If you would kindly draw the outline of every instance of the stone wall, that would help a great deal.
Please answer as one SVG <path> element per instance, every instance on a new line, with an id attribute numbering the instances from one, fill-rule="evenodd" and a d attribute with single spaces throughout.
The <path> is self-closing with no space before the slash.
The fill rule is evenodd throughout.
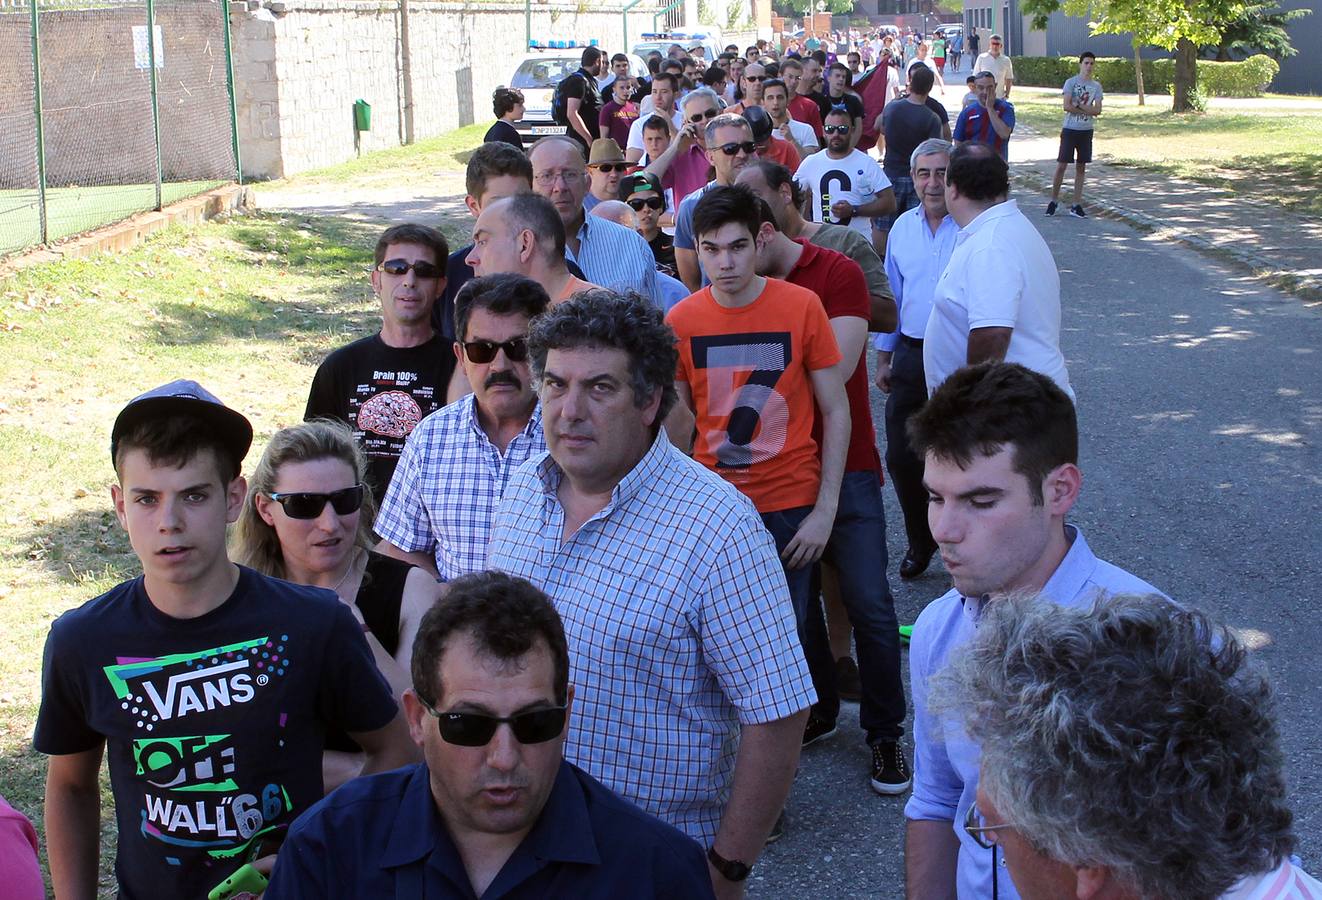
<path id="1" fill-rule="evenodd" d="M 235 56 L 236 96 L 243 170 L 247 178 L 283 177 L 350 159 L 356 154 L 398 145 L 405 141 L 405 97 L 400 5 L 386 0 L 292 0 L 255 8 L 232 2 L 230 17 Z M 408 23 L 415 141 L 491 118 L 490 95 L 497 86 L 506 83 L 525 48 L 524 6 L 498 3 L 467 4 L 410 0 Z M 601 10 L 596 4 L 536 1 L 532 8 L 532 33 L 534 40 L 596 40 L 610 53 L 621 47 L 625 37 L 620 9 Z M 654 7 L 639 5 L 628 14 L 629 41 L 651 28 Z M 371 131 L 355 135 L 352 103 L 361 98 L 372 105 Z"/>

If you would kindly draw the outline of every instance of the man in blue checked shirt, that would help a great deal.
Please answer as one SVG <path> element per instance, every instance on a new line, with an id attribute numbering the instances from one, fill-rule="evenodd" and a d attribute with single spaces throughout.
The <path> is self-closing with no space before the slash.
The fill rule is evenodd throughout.
<path id="1" fill-rule="evenodd" d="M 816 700 L 796 634 L 794 612 L 775 547 L 752 503 L 728 483 L 672 446 L 660 425 L 675 402 L 676 336 L 645 298 L 598 289 L 581 292 L 537 319 L 528 338 L 534 373 L 539 383 L 548 451 L 517 470 L 496 513 L 489 557 L 491 567 L 528 579 L 553 598 L 565 626 L 573 667 L 576 721 L 566 744 L 566 758 L 633 802 L 706 846 L 716 896 L 737 897 L 785 801 L 796 768 L 808 707 Z"/>
<path id="2" fill-rule="evenodd" d="M 908 420 L 913 449 L 925 458 L 924 481 L 929 497 L 929 524 L 955 588 L 926 606 L 914 627 L 910 650 L 915 748 L 913 792 L 906 806 L 906 883 L 908 900 L 1019 900 L 1019 895 L 995 845 L 980 844 L 963 826 L 978 791 L 980 748 L 929 706 L 929 679 L 945 668 L 953 653 L 973 639 L 982 613 L 1007 595 L 1034 593 L 1063 606 L 1084 607 L 1103 595 L 1156 593 L 1148 583 L 1094 556 L 1080 530 L 1064 521 L 1079 495 L 1078 434 L 1074 403 L 1049 377 L 1012 363 L 989 363 L 957 370 L 932 395 L 924 407 Z"/>
<path id="3" fill-rule="evenodd" d="M 579 143 L 560 135 L 553 135 L 538 140 L 527 153 L 533 166 L 533 190 L 552 202 L 564 223 L 566 239 L 566 256 L 581 268 L 589 282 L 616 290 L 635 290 L 660 306 L 661 298 L 656 283 L 654 258 L 647 242 L 636 232 L 612 222 L 587 216 L 583 205 L 589 185 L 585 159 Z"/>
<path id="4" fill-rule="evenodd" d="M 378 551 L 418 565 L 445 581 L 484 569 L 492 516 L 514 469 L 546 448 L 539 409 L 529 368 L 526 338 L 530 320 L 550 304 L 546 290 L 534 280 L 513 273 L 479 277 L 466 282 L 455 299 L 455 355 L 473 392 L 424 419 L 409 437 L 373 528 L 382 539 Z"/>

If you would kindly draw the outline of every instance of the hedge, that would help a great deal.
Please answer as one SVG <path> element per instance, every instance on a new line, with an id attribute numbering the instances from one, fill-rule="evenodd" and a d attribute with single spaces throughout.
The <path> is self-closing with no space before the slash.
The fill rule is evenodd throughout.
<path id="1" fill-rule="evenodd" d="M 1239 62 L 1197 61 L 1199 90 L 1205 96 L 1239 97 L 1259 97 L 1278 73 L 1280 68 L 1276 61 L 1264 55 L 1255 55 Z M 1014 57 L 1015 84 L 1050 87 L 1063 85 L 1064 81 L 1078 73 L 1077 57 Z M 1124 58 L 1097 58 L 1094 68 L 1094 76 L 1107 92 L 1132 93 L 1137 91 L 1133 60 Z M 1142 61 L 1145 91 L 1156 94 L 1171 93 L 1174 76 L 1174 59 L 1160 59 Z"/>

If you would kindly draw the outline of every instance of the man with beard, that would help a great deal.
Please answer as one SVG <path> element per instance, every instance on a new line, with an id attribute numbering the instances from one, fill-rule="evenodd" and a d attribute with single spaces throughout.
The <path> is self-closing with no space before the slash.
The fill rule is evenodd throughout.
<path id="1" fill-rule="evenodd" d="M 526 338 L 530 321 L 549 306 L 548 293 L 536 282 L 519 274 L 481 276 L 469 281 L 456 297 L 454 354 L 474 391 L 439 411 L 411 434 L 373 528 L 382 539 L 377 551 L 411 562 L 446 580 L 485 569 L 492 516 L 514 469 L 546 448 L 539 407 L 529 371 Z"/>
<path id="2" fill-rule="evenodd" d="M 564 121 L 560 123 L 566 125 L 566 135 L 581 143 L 585 151 L 599 135 L 599 117 L 601 99 L 596 78 L 601 74 L 603 54 L 598 47 L 588 47 L 583 50 L 580 69 L 564 79 L 556 86 L 556 92 L 564 102 Z"/>
<path id="3" fill-rule="evenodd" d="M 795 179 L 808 196 L 808 208 L 813 221 L 848 225 L 870 240 L 872 235 L 868 217 L 889 215 L 895 207 L 895 197 L 890 182 L 874 158 L 852 147 L 853 116 L 847 109 L 831 109 L 825 121 L 826 148 L 802 161 L 795 174 Z"/>

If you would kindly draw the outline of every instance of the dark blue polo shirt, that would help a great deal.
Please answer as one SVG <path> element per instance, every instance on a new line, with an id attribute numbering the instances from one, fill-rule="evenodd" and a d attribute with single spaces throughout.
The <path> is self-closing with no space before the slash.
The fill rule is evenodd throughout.
<path id="1" fill-rule="evenodd" d="M 294 823 L 281 850 L 264 900 L 360 898 L 453 898 L 476 899 L 461 858 L 436 808 L 425 763 L 386 773 L 354 779 L 313 806 Z M 713 896 L 704 852 L 694 840 L 618 797 L 583 771 L 563 761 L 542 815 L 485 892 L 482 899 L 567 897 L 580 898 L 709 898 Z"/>

